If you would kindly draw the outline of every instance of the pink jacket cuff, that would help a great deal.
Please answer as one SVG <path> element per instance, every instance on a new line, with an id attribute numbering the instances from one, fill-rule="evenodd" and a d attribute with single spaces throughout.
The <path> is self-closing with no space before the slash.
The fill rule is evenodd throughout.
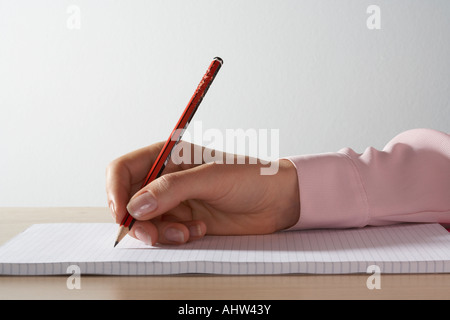
<path id="1" fill-rule="evenodd" d="M 297 223 L 289 229 L 343 228 L 363 227 L 367 225 L 383 225 L 406 222 L 417 222 L 450 224 L 450 135 L 430 129 L 415 129 L 400 134 L 390 141 L 382 151 L 369 147 L 361 155 L 348 148 L 332 153 L 287 157 L 297 169 L 300 195 L 300 217 Z"/>
<path id="2" fill-rule="evenodd" d="M 328 153 L 323 154 L 287 157 L 293 163 L 297 170 L 301 200 L 300 219 L 292 229 L 337 228 L 363 227 L 367 224 L 369 217 L 367 199 L 361 181 L 355 168 L 351 161 L 345 155 L 337 153 Z"/>

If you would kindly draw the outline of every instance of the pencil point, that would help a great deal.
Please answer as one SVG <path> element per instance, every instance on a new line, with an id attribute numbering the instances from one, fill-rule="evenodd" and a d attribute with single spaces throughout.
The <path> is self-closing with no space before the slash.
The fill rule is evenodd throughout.
<path id="1" fill-rule="evenodd" d="M 119 242 L 126 236 L 129 230 L 129 228 L 122 225 L 123 226 L 120 226 L 117 236 L 114 246 L 115 248 Z M 130 225 L 132 225 L 131 223 Z"/>

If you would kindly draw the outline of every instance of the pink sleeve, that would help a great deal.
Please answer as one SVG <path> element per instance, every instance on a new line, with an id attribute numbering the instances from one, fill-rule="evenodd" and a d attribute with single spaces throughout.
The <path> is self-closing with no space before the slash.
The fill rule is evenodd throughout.
<path id="1" fill-rule="evenodd" d="M 296 225 L 289 229 L 338 228 L 363 227 L 369 225 L 384 225 L 403 222 L 436 222 L 445 224 L 450 223 L 450 135 L 430 129 L 416 129 L 402 133 L 389 142 L 382 151 L 371 148 L 366 149 L 364 153 L 359 154 L 348 148 L 343 149 L 335 153 L 287 157 L 297 168 L 300 193 L 300 218 Z"/>

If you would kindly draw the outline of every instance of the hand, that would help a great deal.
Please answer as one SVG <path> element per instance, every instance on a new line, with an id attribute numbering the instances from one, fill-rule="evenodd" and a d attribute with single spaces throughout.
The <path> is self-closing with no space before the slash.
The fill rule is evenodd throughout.
<path id="1" fill-rule="evenodd" d="M 271 166 L 262 164 L 260 160 L 255 164 L 250 164 L 247 156 L 245 164 L 239 164 L 235 160 L 233 164 L 204 163 L 198 164 L 178 163 L 173 156 L 166 166 L 161 176 L 140 190 L 143 181 L 164 144 L 160 142 L 120 157 L 109 164 L 106 174 L 106 188 L 109 206 L 116 222 L 120 223 L 128 211 L 137 220 L 130 231 L 130 235 L 150 245 L 157 243 L 179 244 L 201 238 L 206 234 L 223 235 L 268 234 L 290 227 L 299 220 L 300 206 L 297 171 L 289 160 L 279 160 L 277 173 L 272 175 L 261 175 L 260 168 Z M 193 163 L 195 152 L 204 152 L 205 148 L 180 141 L 177 147 L 183 150 L 191 150 L 190 162 Z M 218 151 L 209 151 L 211 155 Z"/>

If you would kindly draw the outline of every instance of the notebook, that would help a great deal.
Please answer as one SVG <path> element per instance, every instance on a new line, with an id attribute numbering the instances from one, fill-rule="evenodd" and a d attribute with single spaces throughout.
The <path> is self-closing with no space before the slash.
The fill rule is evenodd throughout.
<path id="1" fill-rule="evenodd" d="M 370 266 L 376 265 L 382 273 L 450 273 L 450 234 L 441 226 L 437 224 L 398 225 L 383 227 L 370 227 L 359 229 L 329 230 L 289 231 L 268 235 L 236 236 L 207 236 L 202 239 L 178 246 L 170 245 L 149 246 L 128 236 L 114 249 L 113 246 L 118 227 L 114 224 L 42 224 L 34 225 L 8 242 L 0 248 L 0 275 L 60 275 L 69 273 L 74 264 L 82 274 L 113 275 L 156 275 L 194 273 L 217 274 L 333 274 L 366 273 Z"/>

